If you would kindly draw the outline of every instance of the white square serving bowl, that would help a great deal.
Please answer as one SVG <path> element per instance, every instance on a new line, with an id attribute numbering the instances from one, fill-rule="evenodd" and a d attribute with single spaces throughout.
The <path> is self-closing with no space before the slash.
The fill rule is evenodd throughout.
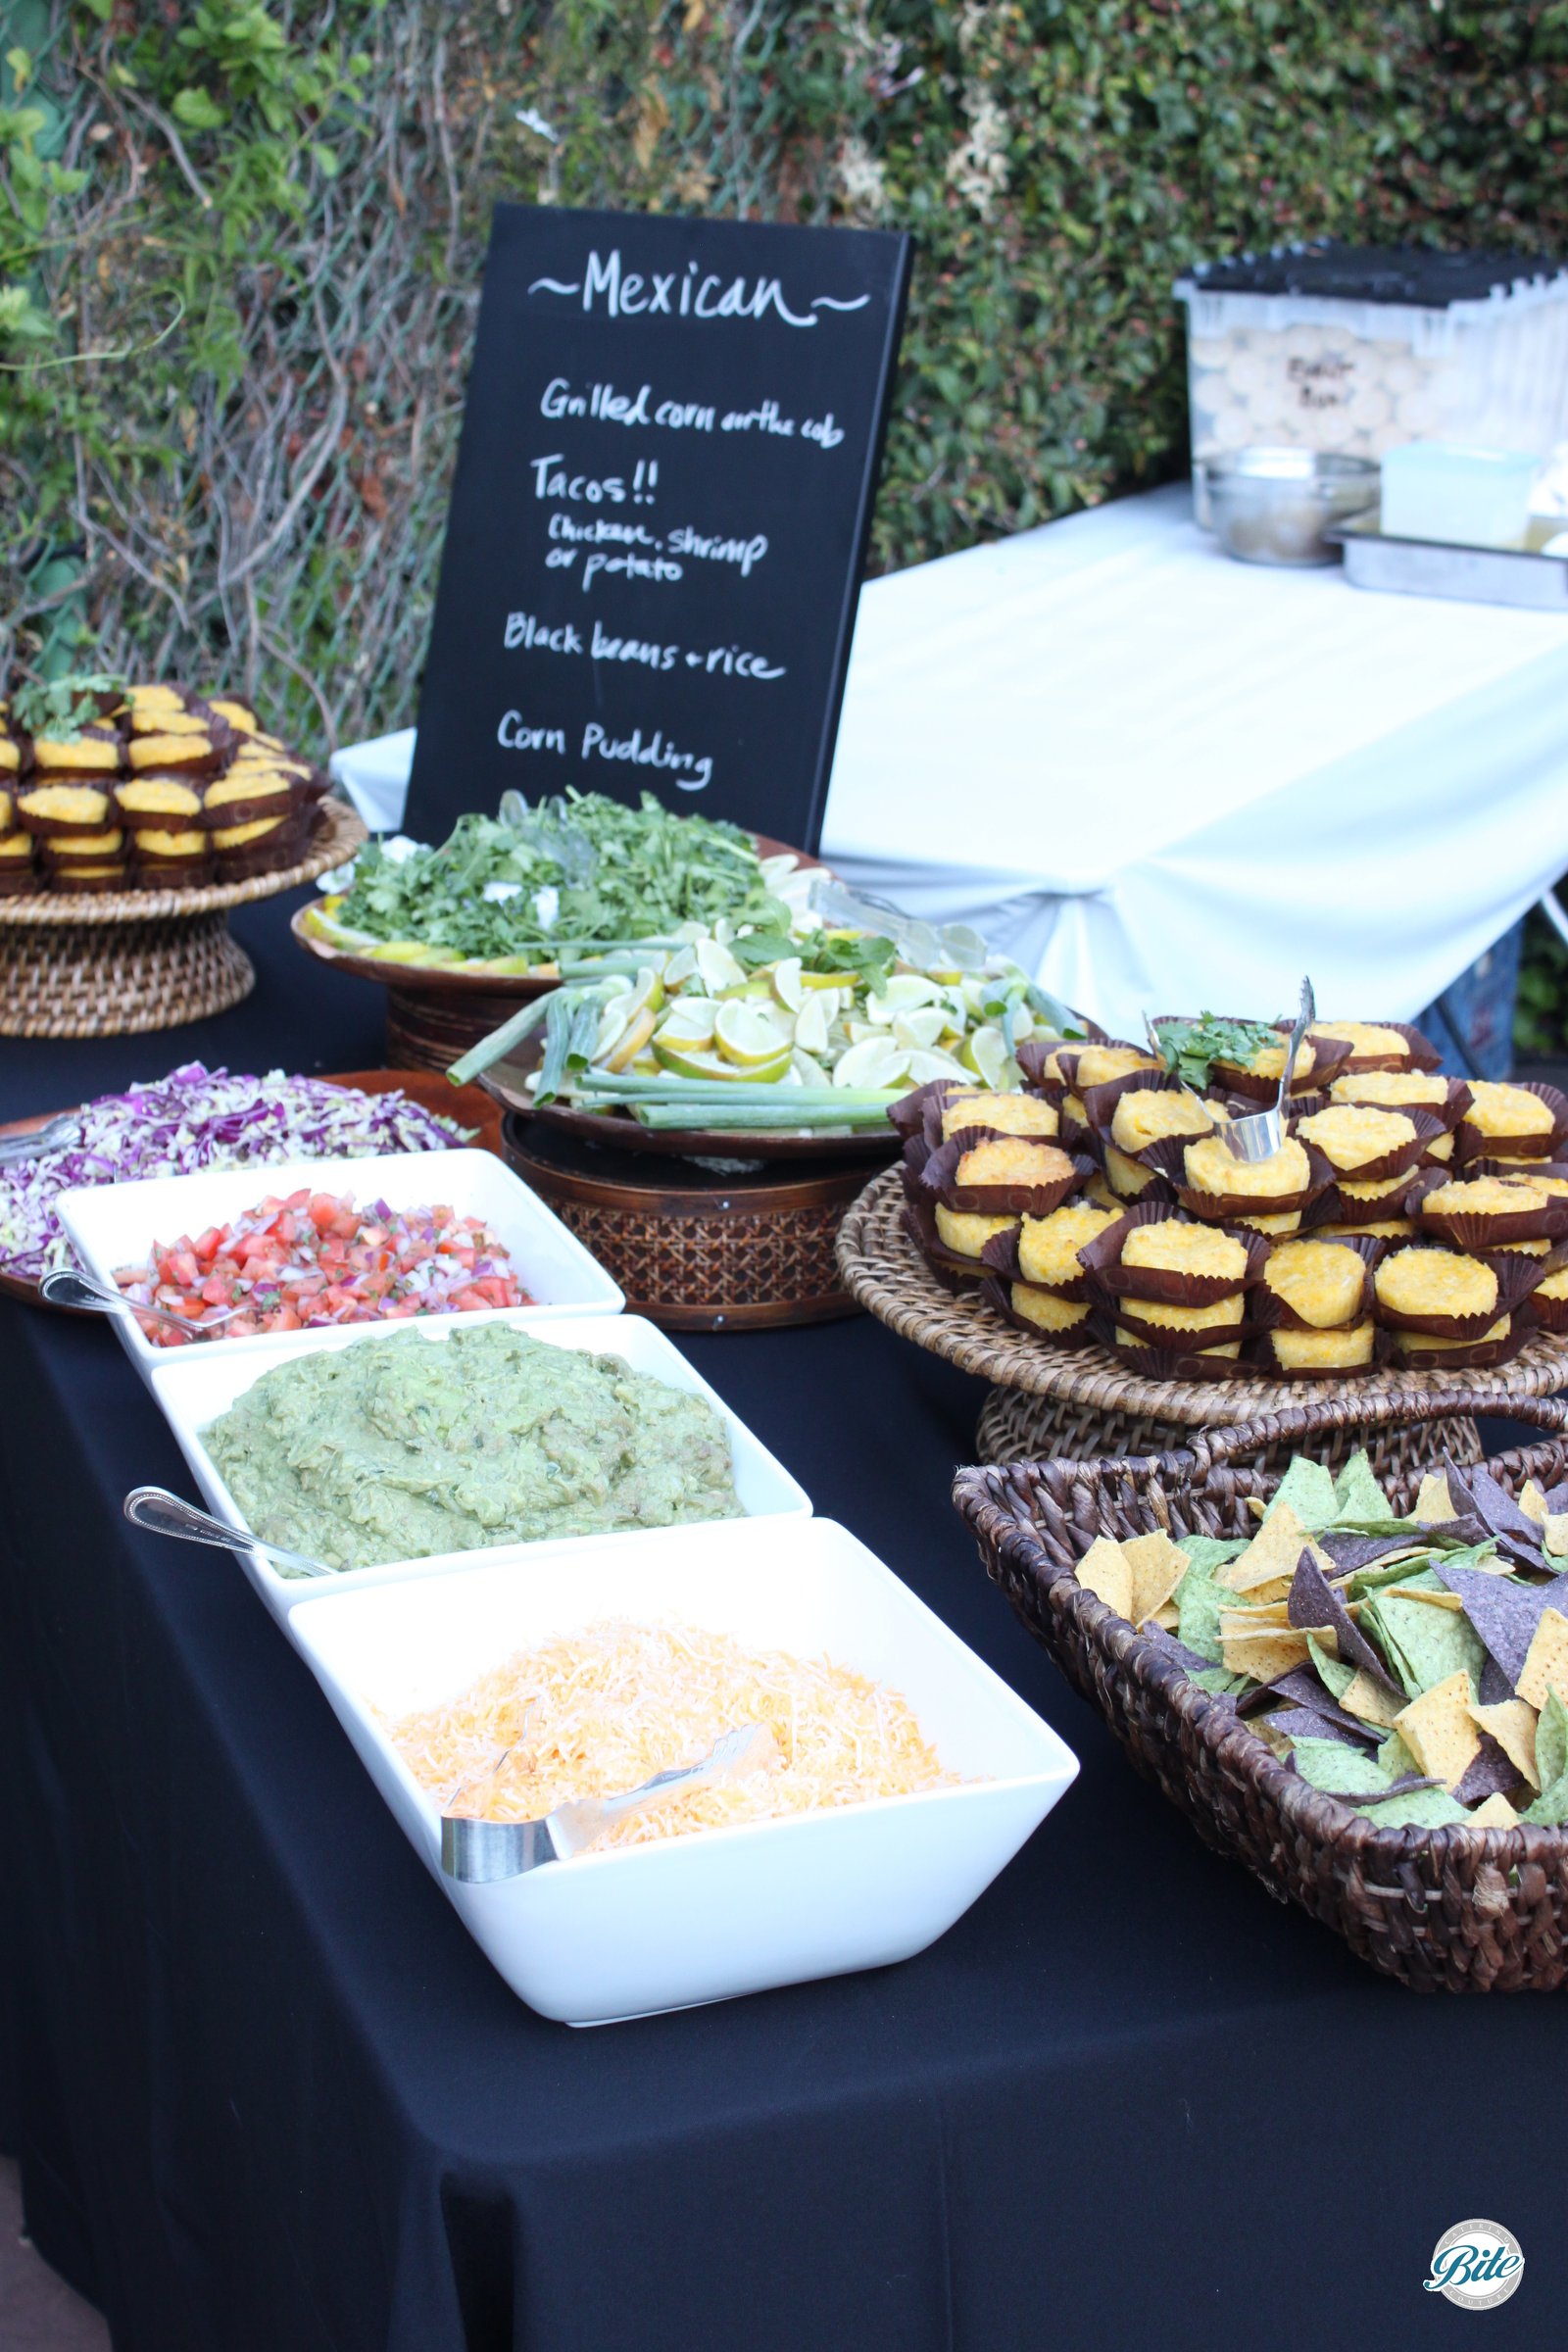
<path id="1" fill-rule="evenodd" d="M 59 1216 L 84 1269 L 112 1289 L 120 1267 L 147 1262 L 154 1241 L 168 1243 L 242 1214 L 270 1196 L 285 1196 L 300 1189 L 351 1196 L 358 1205 L 383 1199 L 395 1210 L 441 1204 L 483 1219 L 494 1229 L 531 1299 L 530 1314 L 550 1318 L 617 1312 L 624 1304 L 623 1292 L 559 1217 L 495 1154 L 472 1148 L 444 1152 L 313 1159 L 74 1189 L 60 1197 Z M 143 1376 L 186 1349 L 154 1347 L 129 1315 L 113 1317 L 122 1341 Z M 228 1340 L 220 1338 L 188 1344 L 210 1356 L 250 1355 L 296 1336 L 267 1334 Z M 431 1319 L 474 1324 L 514 1310 L 501 1308 Z"/>
<path id="2" fill-rule="evenodd" d="M 295 1610 L 290 1628 L 372 1779 L 472 1936 L 514 1990 L 545 2017 L 579 2025 L 611 2022 L 902 1960 L 923 1949 L 951 1926 L 1009 1861 L 1076 1776 L 1078 1762 L 1062 1740 L 856 1538 L 831 1521 L 771 1519 L 661 1532 L 633 1548 L 607 1544 L 487 1563 L 438 1580 L 314 1597 Z M 393 1748 L 378 1719 L 437 1703 L 518 1650 L 608 1617 L 674 1620 L 806 1657 L 822 1653 L 904 1693 L 946 1767 L 971 1777 L 966 1785 L 586 1855 L 497 1884 L 460 1884 L 441 1873 L 439 1810 Z"/>
<path id="3" fill-rule="evenodd" d="M 802 1487 L 695 1370 L 667 1336 L 643 1318 L 616 1314 L 544 1321 L 530 1309 L 500 1309 L 483 1316 L 426 1317 L 396 1325 L 362 1325 L 263 1339 L 224 1348 L 212 1344 L 172 1352 L 155 1365 L 149 1384 L 210 1509 L 228 1524 L 244 1528 L 248 1524 L 204 1443 L 203 1431 L 267 1372 L 284 1361 L 398 1334 L 410 1345 L 443 1345 L 456 1328 L 478 1322 L 511 1324 L 551 1345 L 620 1357 L 633 1370 L 707 1398 L 728 1427 L 736 1494 L 749 1517 L 808 1518 L 813 1506 Z M 285 1578 L 249 1552 L 236 1555 L 269 1608 L 286 1623 L 301 1600 L 376 1584 L 450 1574 L 503 1551 L 513 1559 L 547 1549 L 572 1552 L 601 1544 L 645 1546 L 667 1532 L 690 1531 L 629 1530 L 607 1536 L 553 1538 L 344 1571 L 332 1580 Z"/>

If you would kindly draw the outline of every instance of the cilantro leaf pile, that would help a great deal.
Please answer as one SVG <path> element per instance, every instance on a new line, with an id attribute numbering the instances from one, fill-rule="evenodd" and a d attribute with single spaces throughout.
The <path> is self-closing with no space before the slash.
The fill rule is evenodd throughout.
<path id="1" fill-rule="evenodd" d="M 1225 1019 L 1204 1011 L 1196 1019 L 1168 1019 L 1155 1025 L 1154 1034 L 1166 1068 L 1195 1090 L 1207 1087 L 1214 1064 L 1221 1061 L 1246 1069 L 1260 1051 L 1283 1043 L 1278 1029 L 1255 1021 Z"/>
<path id="2" fill-rule="evenodd" d="M 1362 1451 L 1336 1474 L 1310 1458 L 1295 1458 L 1250 1539 L 1145 1537 L 1119 1544 L 1101 1538 L 1078 1564 L 1078 1582 L 1168 1649 L 1196 1683 L 1246 1721 L 1300 1778 L 1382 1826 L 1568 1825 L 1568 1480 L 1546 1492 L 1530 1481 L 1516 1502 L 1483 1465 L 1453 1465 L 1426 1477 L 1411 1515 L 1393 1511 Z"/>

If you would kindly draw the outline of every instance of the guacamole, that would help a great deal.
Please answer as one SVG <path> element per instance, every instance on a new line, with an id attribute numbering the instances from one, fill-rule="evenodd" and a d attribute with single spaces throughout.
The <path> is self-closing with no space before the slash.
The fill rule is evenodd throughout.
<path id="1" fill-rule="evenodd" d="M 286 1362 L 266 1373 L 204 1433 L 206 1444 L 250 1527 L 263 1538 L 344 1569 L 523 1541 L 739 1517 L 726 1427 L 707 1400 L 631 1370 L 621 1359 L 543 1343 L 514 1328 L 492 1325 L 453 1333 L 436 1343 L 412 1330 Z"/>

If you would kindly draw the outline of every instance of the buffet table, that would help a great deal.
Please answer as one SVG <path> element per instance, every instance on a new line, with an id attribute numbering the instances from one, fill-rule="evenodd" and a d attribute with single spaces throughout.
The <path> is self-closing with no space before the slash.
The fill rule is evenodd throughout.
<path id="1" fill-rule="evenodd" d="M 1321 2346 L 1346 2324 L 1403 2346 L 1446 2340 L 1447 2317 L 1420 2288 L 1438 2235 L 1466 2214 L 1494 2215 L 1521 2238 L 1530 2273 L 1495 2341 L 1530 2341 L 1567 2289 L 1551 2097 L 1541 2095 L 1551 2016 L 1529 1998 L 1417 1999 L 1359 1966 L 1338 1941 L 1202 1848 L 1059 1680 L 984 1578 L 946 1497 L 953 1464 L 968 1456 L 980 1387 L 868 1321 L 688 1343 L 693 1357 L 832 1514 L 876 1547 L 1077 1749 L 1083 1777 L 1027 1849 L 944 1941 L 907 1966 L 596 2032 L 546 2025 L 507 1992 L 425 1874 L 360 1767 L 315 1683 L 233 1565 L 131 1531 L 119 1504 L 133 1483 L 189 1484 L 159 1415 L 107 1329 L 5 1304 L 0 1538 L 0 2125 L 22 2161 L 29 2226 L 43 2253 L 108 2312 L 118 2352 L 948 2352 L 1203 2340 L 1260 2330 L 1279 2346 Z M 0 1118 L 53 1106 L 198 1054 L 238 1067 L 356 1068 L 378 1059 L 379 993 L 344 980 L 325 990 L 286 938 L 287 901 L 237 920 L 261 983 L 244 1008 L 164 1040 L 7 1048 Z"/>

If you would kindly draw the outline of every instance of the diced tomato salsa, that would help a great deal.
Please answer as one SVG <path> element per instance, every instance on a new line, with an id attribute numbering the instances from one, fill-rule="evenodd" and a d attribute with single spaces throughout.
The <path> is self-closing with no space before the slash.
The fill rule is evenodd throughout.
<path id="1" fill-rule="evenodd" d="M 154 1242 L 150 1264 L 119 1270 L 116 1281 L 134 1304 L 159 1306 L 211 1327 L 212 1336 L 230 1337 L 530 1303 L 496 1234 L 481 1220 L 441 1205 L 399 1211 L 380 1201 L 357 1208 L 351 1196 L 313 1195 L 307 1187 L 284 1198 L 272 1195 L 235 1220 L 167 1244 Z M 186 1345 L 184 1334 L 147 1318 L 139 1326 L 156 1346 Z"/>

